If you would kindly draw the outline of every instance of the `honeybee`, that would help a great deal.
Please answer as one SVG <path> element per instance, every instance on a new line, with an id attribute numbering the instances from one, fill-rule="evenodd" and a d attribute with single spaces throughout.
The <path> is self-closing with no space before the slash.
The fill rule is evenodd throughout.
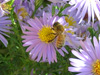
<path id="1" fill-rule="evenodd" d="M 53 24 L 53 28 L 52 28 L 55 32 L 55 36 L 56 34 L 55 38 L 57 38 L 56 41 L 56 45 L 57 49 L 60 49 L 64 46 L 65 42 L 66 35 L 64 34 L 64 30 L 65 30 L 64 26 L 59 23 L 60 22 L 56 22 Z"/>

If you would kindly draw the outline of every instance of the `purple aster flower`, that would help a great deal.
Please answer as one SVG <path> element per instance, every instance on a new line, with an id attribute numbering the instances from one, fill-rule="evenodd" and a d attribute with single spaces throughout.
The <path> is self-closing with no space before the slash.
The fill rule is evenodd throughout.
<path id="1" fill-rule="evenodd" d="M 66 25 L 68 26 L 65 26 L 69 29 L 71 29 L 66 31 L 67 32 L 66 36 L 67 34 L 66 40 L 68 41 L 65 43 L 68 43 L 66 44 L 72 48 L 76 49 L 80 46 L 79 41 L 83 39 L 82 38 L 76 34 L 76 30 L 77 32 L 79 28 L 78 29 L 77 24 L 73 17 L 72 17 L 68 15 L 69 16 L 65 16 L 65 21 L 67 22 Z"/>
<path id="2" fill-rule="evenodd" d="M 8 37 L 8 35 L 5 32 L 11 32 L 9 30 L 11 27 L 7 26 L 8 24 L 11 24 L 11 21 L 10 20 L 8 20 L 8 17 L 0 17 L 0 41 L 2 41 L 4 45 L 7 47 L 7 44 L 8 44 L 7 40 L 5 38 L 4 36 L 7 36 Z M 3 36 L 3 35 L 5 35 Z"/>
<path id="3" fill-rule="evenodd" d="M 75 0 L 77 1 L 74 0 L 75 2 L 74 1 L 75 5 L 70 9 L 69 8 L 69 12 L 72 12 L 77 11 L 76 16 L 77 17 L 80 19 L 79 23 L 81 23 L 83 19 L 87 16 L 88 20 L 88 24 L 89 23 L 91 22 L 91 18 L 94 23 L 94 18 L 97 17 L 97 18 L 100 22 L 100 1 L 98 0 Z M 72 0 L 72 1 L 73 1 L 73 0 Z"/>
<path id="4" fill-rule="evenodd" d="M 72 72 L 76 72 L 80 73 L 76 75 L 100 75 L 100 34 L 99 37 L 99 42 L 96 38 L 95 36 L 93 39 L 93 45 L 89 38 L 85 39 L 87 40 L 83 42 L 84 41 L 80 41 L 80 42 L 82 49 L 78 50 L 80 51 L 72 50 L 72 53 L 78 58 L 72 58 L 68 59 L 72 62 L 69 63 L 74 67 L 69 67 L 68 70 Z"/>
<path id="5" fill-rule="evenodd" d="M 82 23 L 84 24 L 81 23 L 80 25 L 76 25 L 77 31 L 76 29 L 75 34 L 79 37 L 81 37 L 83 41 L 87 39 L 85 38 L 90 36 L 90 31 L 89 33 L 88 28 L 92 25 L 87 23 L 87 24 Z"/>
<path id="6" fill-rule="evenodd" d="M 72 12 L 67 11 L 69 10 L 74 6 L 70 6 L 68 7 L 63 11 L 61 12 L 65 15 L 69 15 L 67 16 L 66 17 L 70 19 L 70 18 L 73 19 L 74 22 L 75 20 L 76 24 L 79 23 L 80 18 L 77 18 L 76 16 L 77 10 L 74 10 L 74 13 Z M 72 23 L 73 23 L 73 22 L 72 21 Z"/>
<path id="7" fill-rule="evenodd" d="M 29 18 L 30 17 L 32 16 L 32 9 L 30 4 L 32 4 L 28 1 L 26 0 L 22 1 L 24 0 L 15 0 L 13 6 L 15 6 L 14 11 L 16 14 L 18 18 L 19 23 L 22 30 L 23 32 L 24 30 L 23 26 L 27 26 L 27 24 L 25 23 Z"/>
<path id="8" fill-rule="evenodd" d="M 30 19 L 29 18 L 32 14 L 32 10 L 30 4 L 27 0 L 21 1 L 23 0 L 15 0 L 14 4 L 15 8 L 14 10 L 18 17 L 18 20 L 24 21 L 23 20 L 25 21 L 26 19 Z"/>
<path id="9" fill-rule="evenodd" d="M 24 38 L 23 43 L 24 43 L 23 46 L 29 46 L 26 50 L 26 52 L 29 52 L 31 59 L 34 60 L 38 62 L 42 60 L 43 62 L 48 61 L 50 63 L 55 61 L 56 62 L 57 62 L 56 53 L 57 50 L 63 57 L 64 55 L 63 51 L 67 53 L 68 53 L 64 47 L 63 47 L 59 49 L 56 47 L 56 39 L 54 34 L 51 33 L 54 33 L 54 30 L 52 29 L 53 25 L 55 22 L 59 22 L 60 24 L 65 25 L 66 23 L 64 19 L 64 17 L 59 18 L 58 16 L 53 16 L 52 18 L 52 14 L 48 14 L 44 12 L 43 15 L 43 17 L 38 18 L 36 17 L 33 19 L 28 20 L 27 22 L 28 22 L 30 26 L 25 26 L 23 27 L 27 30 L 23 33 L 26 35 L 22 36 L 23 40 Z"/>
<path id="10" fill-rule="evenodd" d="M 6 13 L 8 13 L 8 10 L 12 7 L 8 4 L 6 4 L 6 3 L 11 0 L 0 0 L 0 17 L 1 17 Z"/>

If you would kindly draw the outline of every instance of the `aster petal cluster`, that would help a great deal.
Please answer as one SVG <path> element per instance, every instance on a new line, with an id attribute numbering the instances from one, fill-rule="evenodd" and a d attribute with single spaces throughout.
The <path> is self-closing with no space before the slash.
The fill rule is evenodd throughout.
<path id="1" fill-rule="evenodd" d="M 12 28 L 6 25 L 10 25 L 11 23 L 11 22 L 8 17 L 4 17 L 6 16 L 0 18 L 0 42 L 1 40 L 3 44 L 7 47 L 8 42 L 4 36 L 10 37 L 5 33 L 8 32 L 9 34 L 10 31 L 8 30 Z"/>
<path id="2" fill-rule="evenodd" d="M 87 37 L 86 41 L 82 42 L 83 41 L 80 42 L 82 49 L 79 50 L 79 52 L 75 50 L 72 50 L 73 55 L 74 55 L 78 58 L 70 58 L 69 61 L 70 59 L 70 64 L 73 66 L 68 68 L 70 70 L 68 71 L 75 72 L 79 72 L 79 74 L 77 75 L 100 75 L 100 34 L 98 38 L 99 38 L 99 42 L 96 37 L 93 37 L 93 45 L 90 39 L 88 38 Z"/>
<path id="3" fill-rule="evenodd" d="M 85 17 L 86 15 L 88 18 L 88 23 L 92 22 L 91 21 L 92 18 L 93 23 L 96 17 L 100 22 L 100 1 L 98 0 L 77 0 L 73 3 L 75 3 L 71 9 L 69 9 L 69 12 L 77 11 L 76 14 L 76 18 L 77 16 L 80 20 L 79 21 L 80 24 Z M 72 1 L 73 1 L 74 0 L 72 0 Z"/>

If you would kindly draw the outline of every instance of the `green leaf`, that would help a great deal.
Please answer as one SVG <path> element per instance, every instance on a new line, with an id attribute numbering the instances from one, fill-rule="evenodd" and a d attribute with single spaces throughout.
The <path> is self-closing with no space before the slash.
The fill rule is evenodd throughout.
<path id="1" fill-rule="evenodd" d="M 32 15 L 32 17 L 33 17 L 39 7 L 42 5 L 44 0 L 35 0 L 35 9 Z"/>
<path id="2" fill-rule="evenodd" d="M 60 10 L 58 14 L 56 15 L 61 16 L 62 15 L 62 11 L 64 11 L 68 6 L 69 8 L 70 4 L 66 4 L 63 8 L 63 6 L 60 7 Z"/>
<path id="3" fill-rule="evenodd" d="M 61 10 L 60 9 L 58 6 L 55 6 L 55 9 Z"/>
<path id="4" fill-rule="evenodd" d="M 15 0 L 11 0 L 10 3 L 11 7 L 12 6 Z"/>
<path id="5" fill-rule="evenodd" d="M 56 14 L 55 13 L 55 6 L 52 6 L 52 15 Z"/>
<path id="6" fill-rule="evenodd" d="M 15 24 L 14 15 L 13 17 L 14 11 L 14 6 L 11 11 L 11 20 L 12 24 Z"/>
<path id="7" fill-rule="evenodd" d="M 95 30 L 91 27 L 89 27 L 88 30 L 90 32 L 90 36 L 93 36 L 91 37 L 95 36 Z"/>
<path id="8" fill-rule="evenodd" d="M 96 32 L 93 27 L 89 27 L 88 30 L 90 33 L 91 41 L 93 44 L 93 37 L 96 36 Z"/>
<path id="9" fill-rule="evenodd" d="M 35 9 L 38 9 L 42 4 L 44 0 L 35 0 Z"/>
<path id="10" fill-rule="evenodd" d="M 66 4 L 63 9 L 65 9 L 70 6 L 70 4 Z"/>

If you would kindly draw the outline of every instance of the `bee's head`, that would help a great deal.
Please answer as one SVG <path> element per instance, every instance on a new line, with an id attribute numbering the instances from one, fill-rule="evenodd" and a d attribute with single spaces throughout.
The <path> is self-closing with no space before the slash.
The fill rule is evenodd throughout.
<path id="1" fill-rule="evenodd" d="M 53 25 L 53 28 L 52 29 L 56 31 L 57 31 L 60 24 L 59 22 L 55 22 Z"/>
<path id="2" fill-rule="evenodd" d="M 62 33 L 64 30 L 63 24 L 62 26 L 59 22 L 55 22 L 53 25 L 53 28 L 52 29 L 58 33 Z"/>
<path id="3" fill-rule="evenodd" d="M 55 27 L 59 25 L 60 23 L 59 22 L 55 22 L 53 25 L 53 27 Z"/>

